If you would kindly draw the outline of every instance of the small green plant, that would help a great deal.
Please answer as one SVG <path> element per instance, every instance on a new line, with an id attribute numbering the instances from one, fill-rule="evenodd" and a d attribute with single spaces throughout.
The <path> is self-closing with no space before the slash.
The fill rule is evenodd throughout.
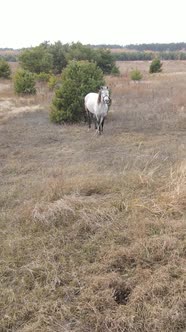
<path id="1" fill-rule="evenodd" d="M 35 82 L 35 75 L 32 73 L 28 71 L 23 69 L 19 69 L 15 74 L 14 79 L 14 88 L 16 93 L 19 94 L 34 94 L 36 93 Z"/>
<path id="2" fill-rule="evenodd" d="M 160 59 L 156 58 L 152 61 L 152 62 L 149 69 L 149 73 L 157 73 L 162 71 L 162 65 L 163 65 L 160 61 Z"/>
<path id="3" fill-rule="evenodd" d="M 132 71 L 131 74 L 131 79 L 134 81 L 140 81 L 141 80 L 143 76 L 141 72 L 137 69 L 136 69 Z"/>
<path id="4" fill-rule="evenodd" d="M 55 88 L 58 81 L 57 77 L 54 75 L 50 75 L 48 82 L 48 86 L 50 90 L 53 90 Z"/>
<path id="5" fill-rule="evenodd" d="M 111 70 L 111 75 L 116 76 L 118 76 L 120 73 L 119 68 L 114 64 Z"/>
<path id="6" fill-rule="evenodd" d="M 0 78 L 8 78 L 6 79 L 10 78 L 11 74 L 11 70 L 9 65 L 7 61 L 3 60 L 0 59 Z"/>

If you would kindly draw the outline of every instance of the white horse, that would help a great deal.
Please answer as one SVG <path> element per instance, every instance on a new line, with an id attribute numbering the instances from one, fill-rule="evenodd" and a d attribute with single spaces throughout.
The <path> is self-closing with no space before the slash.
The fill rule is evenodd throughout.
<path id="1" fill-rule="evenodd" d="M 95 93 L 91 92 L 86 95 L 84 100 L 85 104 L 85 110 L 88 118 L 89 128 L 91 128 L 91 122 L 93 116 L 95 120 L 95 128 L 100 135 L 103 131 L 103 129 L 104 121 L 108 113 L 109 107 L 111 103 L 111 99 L 109 93 L 108 87 L 104 86 L 102 86 L 99 91 L 99 93 Z"/>

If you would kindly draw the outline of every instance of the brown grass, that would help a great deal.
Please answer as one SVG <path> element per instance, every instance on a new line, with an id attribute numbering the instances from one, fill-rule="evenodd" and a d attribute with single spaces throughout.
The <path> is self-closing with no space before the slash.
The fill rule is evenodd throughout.
<path id="1" fill-rule="evenodd" d="M 0 100 L 1 105 L 0 118 L 0 187 L 1 229 L 0 250 L 1 254 L 0 267 L 1 278 L 0 293 L 1 331 L 38 332 L 87 331 L 108 332 L 186 332 L 186 317 L 185 313 L 186 247 L 185 237 L 186 205 L 186 134 L 185 91 L 186 75 L 180 62 L 165 63 L 166 70 L 161 74 L 149 76 L 148 71 L 149 63 L 140 63 L 144 71 L 144 80 L 138 84 L 132 83 L 126 73 L 134 63 L 121 63 L 122 73 L 120 77 L 108 77 L 107 82 L 112 88 L 112 106 L 101 137 L 96 136 L 93 128 L 89 132 L 85 124 L 58 126 L 50 123 L 48 113 L 52 95 L 45 86 L 40 86 L 36 98 L 15 98 L 11 84 L 1 81 Z"/>

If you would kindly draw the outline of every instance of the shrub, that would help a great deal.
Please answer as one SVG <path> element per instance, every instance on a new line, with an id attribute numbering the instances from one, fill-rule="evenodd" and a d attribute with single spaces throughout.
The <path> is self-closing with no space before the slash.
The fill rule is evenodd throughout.
<path id="1" fill-rule="evenodd" d="M 58 78 L 54 75 L 50 75 L 48 82 L 48 85 L 49 89 L 53 90 L 56 86 L 58 82 Z"/>
<path id="2" fill-rule="evenodd" d="M 141 80 L 143 76 L 141 72 L 137 69 L 136 69 L 132 71 L 131 74 L 131 79 L 134 81 L 140 81 Z"/>
<path id="3" fill-rule="evenodd" d="M 71 61 L 68 65 L 64 70 L 62 76 L 62 84 L 60 88 L 56 90 L 54 99 L 52 101 L 50 117 L 52 121 L 57 123 L 66 122 L 76 122 L 81 120 L 83 116 L 84 112 L 84 96 L 89 92 L 98 90 L 100 86 L 105 84 L 102 70 L 95 65 L 97 64 L 86 61 Z"/>
<path id="4" fill-rule="evenodd" d="M 110 50 L 102 48 L 98 49 L 95 49 L 89 46 L 85 45 L 83 45 L 79 42 L 77 43 L 73 43 L 69 48 L 66 54 L 68 60 L 74 60 L 78 61 L 83 60 L 92 61 L 96 63 L 98 67 L 100 67 L 104 74 L 118 74 L 120 69 L 116 67 L 114 58 Z"/>
<path id="5" fill-rule="evenodd" d="M 49 73 L 52 69 L 53 64 L 52 63 L 52 56 L 45 47 L 41 45 L 42 46 L 38 46 L 31 49 L 27 49 L 22 52 L 19 57 L 19 60 L 22 68 L 31 72 L 38 74 L 42 72 Z"/>
<path id="6" fill-rule="evenodd" d="M 54 44 L 49 46 L 48 50 L 49 52 L 52 56 L 52 65 L 53 73 L 56 74 L 61 74 L 62 70 L 66 67 L 67 63 L 66 55 L 65 50 L 65 45 L 64 47 L 60 41 L 59 41 Z"/>
<path id="7" fill-rule="evenodd" d="M 161 68 L 163 64 L 159 61 L 161 60 L 157 58 L 155 58 L 152 62 L 150 66 L 149 71 L 150 73 L 154 73 L 161 72 L 162 70 L 162 68 Z"/>
<path id="8" fill-rule="evenodd" d="M 8 62 L 4 60 L 0 60 L 0 77 L 3 78 L 10 78 L 11 72 L 10 66 L 9 66 Z"/>
<path id="9" fill-rule="evenodd" d="M 119 68 L 114 64 L 111 70 L 111 75 L 115 75 L 113 76 L 117 75 L 116 76 L 120 74 Z"/>
<path id="10" fill-rule="evenodd" d="M 98 49 L 96 52 L 95 57 L 95 61 L 97 64 L 102 70 L 104 74 L 111 74 L 113 70 L 114 71 L 118 73 L 116 74 L 119 74 L 119 68 L 116 67 L 114 59 L 112 53 L 107 49 Z"/>
<path id="11" fill-rule="evenodd" d="M 50 74 L 48 73 L 42 72 L 38 74 L 35 74 L 35 77 L 37 81 L 42 82 L 48 82 L 50 78 Z"/>
<path id="12" fill-rule="evenodd" d="M 35 78 L 34 74 L 26 70 L 21 69 L 17 71 L 14 77 L 14 88 L 16 93 L 19 94 L 34 94 L 36 93 L 35 82 Z"/>

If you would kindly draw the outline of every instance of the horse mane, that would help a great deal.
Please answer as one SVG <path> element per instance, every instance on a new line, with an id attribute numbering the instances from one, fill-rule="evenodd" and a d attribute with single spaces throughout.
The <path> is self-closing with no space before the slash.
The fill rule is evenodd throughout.
<path id="1" fill-rule="evenodd" d="M 102 103 L 101 102 L 101 91 L 100 89 L 98 96 L 98 104 Z"/>

